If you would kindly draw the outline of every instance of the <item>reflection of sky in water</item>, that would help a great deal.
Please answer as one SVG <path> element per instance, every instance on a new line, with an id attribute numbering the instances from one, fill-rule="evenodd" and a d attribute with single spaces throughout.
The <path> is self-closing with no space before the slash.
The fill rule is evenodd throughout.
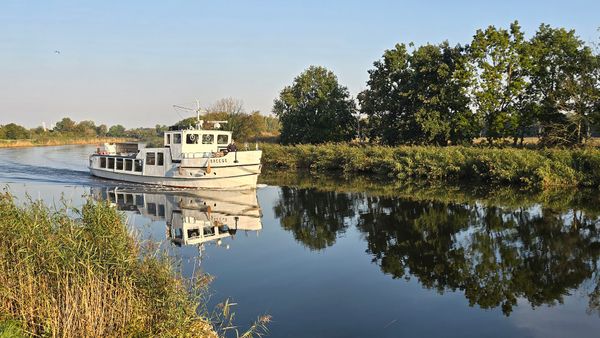
<path id="1" fill-rule="evenodd" d="M 334 337 L 430 337 L 434 336 L 455 337 L 595 337 L 600 330 L 600 318 L 595 314 L 586 314 L 588 294 L 596 284 L 588 281 L 564 298 L 564 304 L 544 305 L 532 309 L 528 299 L 520 299 L 509 317 L 504 316 L 499 308 L 484 310 L 477 305 L 470 306 L 462 290 L 440 292 L 425 288 L 417 277 L 394 279 L 382 269 L 368 251 L 368 235 L 357 226 L 362 216 L 369 215 L 372 206 L 359 194 L 354 194 L 352 202 L 356 213 L 342 220 L 346 227 L 336 232 L 335 243 L 320 250 L 312 250 L 294 238 L 292 232 L 283 228 L 273 208 L 283 199 L 281 187 L 269 186 L 257 190 L 257 199 L 262 211 L 260 231 L 239 231 L 233 236 L 223 238 L 219 246 L 214 242 L 205 243 L 201 252 L 197 245 L 176 246 L 167 237 L 167 220 L 125 210 L 128 224 L 144 238 L 158 242 L 182 261 L 184 274 L 188 276 L 198 267 L 215 277 L 210 301 L 212 306 L 228 297 L 236 302 L 236 322 L 243 328 L 264 312 L 273 316 L 273 321 L 269 326 L 273 336 Z M 42 198 L 49 204 L 59 204 L 61 195 L 75 206 L 83 204 L 85 196 L 116 182 L 91 179 L 85 171 L 87 153 L 94 147 L 51 147 L 0 151 L 0 183 L 6 185 L 21 200 L 28 194 L 34 199 Z M 469 248 L 474 234 L 483 229 L 481 223 L 475 222 L 455 234 L 454 248 Z M 530 215 L 541 215 L 542 206 L 535 205 L 524 210 Z M 497 231 L 498 236 L 514 236 L 514 229 Z M 571 224 L 573 215 L 561 216 L 567 228 Z M 121 189 L 138 190 L 139 186 L 116 184 Z M 394 208 L 384 207 L 381 212 L 393 216 Z M 388 245 L 398 245 L 397 238 L 391 236 Z M 500 219 L 508 221 L 511 216 L 503 214 Z M 485 206 L 477 203 L 476 209 L 483 211 Z M 520 250 L 522 243 L 512 242 Z M 148 193 L 160 196 L 160 192 L 152 191 Z M 22 168 L 31 169 L 19 174 Z"/>

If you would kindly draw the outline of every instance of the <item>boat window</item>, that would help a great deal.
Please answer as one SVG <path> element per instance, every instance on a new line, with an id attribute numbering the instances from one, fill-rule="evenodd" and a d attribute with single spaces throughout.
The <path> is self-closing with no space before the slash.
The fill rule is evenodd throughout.
<path id="1" fill-rule="evenodd" d="M 198 144 L 199 135 L 197 134 L 191 133 L 186 135 L 186 144 Z"/>
<path id="2" fill-rule="evenodd" d="M 157 165 L 161 166 L 164 165 L 164 154 L 161 152 L 157 152 Z"/>
<path id="3" fill-rule="evenodd" d="M 174 230 L 175 235 L 174 236 L 175 239 L 183 239 L 183 230 L 179 228 L 178 228 Z"/>
<path id="4" fill-rule="evenodd" d="M 214 142 L 214 135 L 212 134 L 203 134 L 202 137 L 202 144 L 213 144 Z"/>
<path id="5" fill-rule="evenodd" d="M 164 217 L 165 215 L 165 205 L 163 204 L 159 204 L 158 207 L 158 216 Z"/>
<path id="6" fill-rule="evenodd" d="M 194 229 L 188 229 L 187 232 L 187 237 L 190 239 L 194 239 L 200 237 L 200 230 L 196 228 Z"/>
<path id="7" fill-rule="evenodd" d="M 147 209 L 148 213 L 152 215 L 156 215 L 156 204 L 154 203 L 147 203 Z"/>
<path id="8" fill-rule="evenodd" d="M 180 133 L 176 133 L 174 134 L 173 135 L 173 143 L 176 144 L 181 144 L 181 135 Z"/>
<path id="9" fill-rule="evenodd" d="M 146 165 L 155 165 L 156 161 L 156 153 L 154 152 L 149 152 L 147 153 L 146 154 Z"/>
<path id="10" fill-rule="evenodd" d="M 171 142 L 171 134 L 166 134 L 166 144 L 170 144 Z"/>
<path id="11" fill-rule="evenodd" d="M 117 160 L 116 158 L 116 169 L 119 170 L 123 170 L 123 160 L 122 158 L 118 158 Z"/>
<path id="12" fill-rule="evenodd" d="M 133 171 L 133 160 L 129 159 L 126 159 L 125 162 L 125 170 L 128 171 Z"/>
<path id="13" fill-rule="evenodd" d="M 115 159 L 113 158 L 108 158 L 108 167 L 106 168 L 110 169 L 114 169 L 114 165 Z"/>
<path id="14" fill-rule="evenodd" d="M 142 172 L 143 166 L 142 160 L 136 160 L 135 163 L 135 171 L 138 172 Z"/>
<path id="15" fill-rule="evenodd" d="M 100 168 L 106 168 L 106 158 L 104 157 L 100 157 Z"/>
<path id="16" fill-rule="evenodd" d="M 219 134 L 217 137 L 217 144 L 221 144 L 224 145 L 228 144 L 228 135 L 224 134 Z"/>

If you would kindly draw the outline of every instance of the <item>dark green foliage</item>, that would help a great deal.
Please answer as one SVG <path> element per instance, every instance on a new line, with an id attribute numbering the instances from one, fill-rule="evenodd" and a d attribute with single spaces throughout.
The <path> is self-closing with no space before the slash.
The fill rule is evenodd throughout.
<path id="1" fill-rule="evenodd" d="M 292 85 L 284 88 L 274 103 L 273 111 L 278 117 L 281 123 L 281 142 L 285 144 L 310 143 L 320 143 L 334 141 L 347 141 L 356 136 L 357 119 L 353 116 L 355 112 L 355 105 L 346 87 L 341 86 L 333 72 L 318 66 L 311 66 L 296 78 Z"/>
<path id="2" fill-rule="evenodd" d="M 61 120 L 62 121 L 57 122 L 54 128 L 55 131 L 62 132 L 70 132 L 74 131 L 76 124 L 76 122 L 71 119 L 67 117 L 66 117 Z"/>
<path id="3" fill-rule="evenodd" d="M 108 136 L 115 137 L 123 137 L 125 136 L 125 132 L 126 128 L 121 125 L 117 124 L 110 127 L 107 133 Z"/>
<path id="4" fill-rule="evenodd" d="M 13 140 L 22 139 L 28 139 L 30 136 L 30 132 L 25 128 L 21 126 L 14 123 L 10 123 L 0 127 L 0 139 L 9 139 Z"/>
<path id="5" fill-rule="evenodd" d="M 442 181 L 480 181 L 497 184 L 512 184 L 527 187 L 578 186 L 600 187 L 600 150 L 594 149 L 561 150 L 495 149 L 459 146 L 446 147 L 406 146 L 393 147 L 377 146 L 359 146 L 348 144 L 329 144 L 320 145 L 306 145 L 286 146 L 263 144 L 263 164 L 268 168 L 294 168 L 306 169 L 316 172 L 336 171 L 350 174 L 355 173 L 388 177 L 392 179 L 424 179 L 431 182 Z"/>
<path id="6" fill-rule="evenodd" d="M 574 31 L 542 25 L 530 40 L 526 40 L 517 20 L 507 29 L 492 26 L 476 32 L 468 47 L 449 47 L 447 43 L 421 46 L 411 51 L 403 44 L 397 44 L 394 49 L 385 51 L 382 59 L 374 62 L 374 69 L 369 70 L 368 88 L 358 95 L 362 113 L 367 115 L 369 140 L 388 145 L 407 144 L 434 144 L 439 145 L 467 143 L 479 135 L 485 136 L 490 144 L 501 139 L 512 138 L 514 144 L 523 143 L 525 136 L 542 136 L 543 146 L 582 144 L 589 138 L 593 129 L 598 129 L 600 122 L 600 56 L 575 35 Z"/>
<path id="7" fill-rule="evenodd" d="M 392 145 L 403 143 L 445 145 L 449 142 L 456 144 L 470 142 L 477 134 L 478 130 L 475 118 L 469 107 L 468 89 L 471 76 L 464 50 L 461 46 L 451 47 L 445 42 L 439 45 L 425 45 L 409 53 L 403 44 L 396 45 L 394 49 L 385 51 L 382 59 L 374 63 L 375 68 L 369 71 L 368 89 L 359 94 L 359 100 L 361 104 L 361 112 L 368 115 L 370 137 L 385 144 Z"/>
<path id="8" fill-rule="evenodd" d="M 591 126 L 598 122 L 597 118 L 600 113 L 600 68 L 599 55 L 594 55 L 591 48 L 584 43 L 572 30 L 568 31 L 563 28 L 552 28 L 548 25 L 541 25 L 530 43 L 530 52 L 532 61 L 531 78 L 533 90 L 535 97 L 535 103 L 539 108 L 539 119 L 544 129 L 542 134 L 544 142 L 549 145 L 580 143 L 589 136 Z"/>
<path id="9" fill-rule="evenodd" d="M 530 98 L 526 96 L 527 85 L 527 66 L 526 43 L 520 27 L 516 21 L 510 25 L 510 30 L 500 29 L 490 26 L 484 31 L 478 29 L 469 48 L 469 57 L 475 68 L 473 94 L 477 115 L 482 124 L 484 134 L 490 143 L 497 139 L 509 136 L 514 136 L 528 126 L 528 108 L 524 101 Z"/>

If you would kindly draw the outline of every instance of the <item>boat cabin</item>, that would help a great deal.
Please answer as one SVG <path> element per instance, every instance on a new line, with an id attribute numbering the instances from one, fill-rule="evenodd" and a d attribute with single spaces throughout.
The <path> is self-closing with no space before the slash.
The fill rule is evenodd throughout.
<path id="1" fill-rule="evenodd" d="M 168 131 L 164 133 L 164 146 L 170 148 L 174 158 L 189 158 L 208 157 L 207 154 L 226 150 L 228 145 L 232 142 L 232 131 L 214 130 L 190 129 L 192 130 L 182 130 Z"/>

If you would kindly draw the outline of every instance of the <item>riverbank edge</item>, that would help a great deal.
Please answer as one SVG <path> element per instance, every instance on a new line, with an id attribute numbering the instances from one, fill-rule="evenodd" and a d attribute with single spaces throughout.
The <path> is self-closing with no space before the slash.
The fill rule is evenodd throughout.
<path id="1" fill-rule="evenodd" d="M 600 149 L 593 147 L 566 149 L 539 149 L 493 148 L 470 146 L 450 146 L 446 147 L 424 146 L 402 146 L 392 147 L 373 145 L 363 145 L 344 143 L 331 143 L 316 145 L 291 145 L 261 144 L 263 153 L 262 164 L 268 170 L 304 170 L 315 173 L 336 176 L 341 174 L 360 175 L 367 177 L 375 177 L 389 182 L 415 179 L 430 182 L 464 182 L 475 181 L 486 184 L 511 185 L 528 188 L 579 187 L 600 188 Z"/>
<path id="2" fill-rule="evenodd" d="M 52 146 L 69 145 L 85 145 L 106 143 L 123 142 L 134 142 L 135 140 L 130 139 L 126 138 L 110 137 L 103 137 L 99 138 L 77 138 L 57 139 L 35 140 L 0 140 L 0 148 L 13 148 L 36 147 Z"/>

